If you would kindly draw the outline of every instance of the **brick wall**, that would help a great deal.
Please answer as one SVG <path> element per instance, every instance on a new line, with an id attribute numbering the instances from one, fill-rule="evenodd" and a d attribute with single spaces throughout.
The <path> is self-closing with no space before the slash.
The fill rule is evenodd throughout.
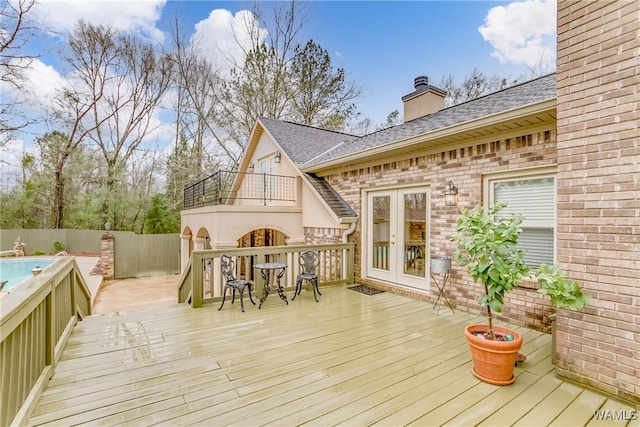
<path id="1" fill-rule="evenodd" d="M 115 277 L 115 247 L 114 238 L 113 234 L 107 232 L 102 235 L 101 240 L 101 265 L 102 275 L 105 280 L 113 280 Z"/>
<path id="2" fill-rule="evenodd" d="M 558 8 L 558 220 L 558 250 L 559 260 L 572 277 L 580 282 L 593 297 L 589 306 L 578 313 L 559 311 L 558 316 L 558 372 L 563 376 L 594 386 L 623 398 L 640 401 L 640 132 L 638 128 L 640 91 L 640 1 L 558 1 Z"/>
<path id="3" fill-rule="evenodd" d="M 342 235 L 345 231 L 342 229 L 330 228 L 308 227 L 304 227 L 305 243 L 308 244 L 321 244 L 342 243 Z"/>
<path id="4" fill-rule="evenodd" d="M 410 158 L 388 162 L 348 171 L 326 177 L 331 184 L 360 215 L 356 230 L 349 240 L 356 243 L 356 281 L 415 298 L 433 301 L 437 290 L 433 285 L 429 293 L 406 287 L 397 286 L 361 277 L 362 254 L 361 241 L 363 224 L 366 220 L 361 211 L 362 190 L 373 190 L 379 187 L 400 186 L 424 182 L 431 182 L 430 246 L 427 250 L 427 257 L 452 254 L 454 247 L 449 240 L 454 230 L 460 208 L 471 208 L 482 202 L 482 181 L 485 174 L 517 169 L 555 165 L 556 159 L 556 144 L 555 121 L 542 128 L 514 137 L 507 138 L 496 135 L 496 140 L 489 142 L 470 142 L 455 149 L 432 153 L 416 153 Z M 552 312 L 547 299 L 536 293 L 537 284 L 526 284 L 507 296 L 503 314 L 500 318 L 521 325 L 547 329 L 551 326 L 547 316 Z M 477 297 L 483 292 L 479 284 L 474 284 L 463 269 L 453 263 L 447 295 L 450 301 L 459 309 L 480 313 L 485 313 L 477 303 Z M 451 179 L 459 189 L 458 207 L 445 207 L 444 192 Z"/>

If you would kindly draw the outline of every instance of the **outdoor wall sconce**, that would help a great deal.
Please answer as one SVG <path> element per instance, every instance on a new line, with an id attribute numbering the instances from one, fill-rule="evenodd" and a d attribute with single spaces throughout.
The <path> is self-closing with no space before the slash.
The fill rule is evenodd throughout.
<path id="1" fill-rule="evenodd" d="M 248 167 L 248 172 L 253 173 L 254 171 L 255 166 L 254 163 L 250 163 Z"/>
<path id="2" fill-rule="evenodd" d="M 280 164 L 281 162 L 281 153 L 279 152 L 278 151 L 275 155 L 275 162 L 276 164 Z"/>
<path id="3" fill-rule="evenodd" d="M 445 191 L 445 205 L 448 206 L 456 206 L 458 202 L 458 188 L 454 185 L 452 181 L 449 181 L 448 186 L 448 187 Z"/>

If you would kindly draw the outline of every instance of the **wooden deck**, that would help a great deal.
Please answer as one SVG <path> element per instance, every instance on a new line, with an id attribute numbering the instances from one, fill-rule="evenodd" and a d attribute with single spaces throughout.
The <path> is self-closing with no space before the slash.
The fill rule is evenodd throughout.
<path id="1" fill-rule="evenodd" d="M 119 314 L 90 316 L 76 326 L 56 371 L 30 419 L 30 425 L 240 425 L 244 426 L 341 425 L 357 426 L 442 425 L 608 425 L 630 425 L 638 421 L 595 420 L 594 411 L 601 410 L 632 415 L 633 407 L 557 379 L 550 361 L 550 335 L 517 327 L 526 340 L 522 351 L 529 359 L 517 368 L 517 381 L 512 386 L 498 387 L 479 382 L 472 374 L 469 352 L 463 336 L 464 325 L 483 320 L 470 314 L 441 309 L 438 316 L 430 304 L 388 293 L 369 296 L 343 287 L 324 288 L 319 304 L 308 289 L 287 306 L 274 293 L 259 310 L 247 302 L 245 314 L 240 312 L 239 304 L 226 303 L 222 311 L 212 306 L 195 309 L 182 305 Z"/>

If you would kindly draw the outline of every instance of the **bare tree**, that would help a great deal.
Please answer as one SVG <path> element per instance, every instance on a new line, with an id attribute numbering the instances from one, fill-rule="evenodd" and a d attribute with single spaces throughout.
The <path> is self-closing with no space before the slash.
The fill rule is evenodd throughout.
<path id="1" fill-rule="evenodd" d="M 111 78 L 108 71 L 111 65 L 116 61 L 117 55 L 113 48 L 113 38 L 116 32 L 110 29 L 99 28 L 80 22 L 77 26 L 69 42 L 70 52 L 62 57 L 71 69 L 68 74 L 69 86 L 58 89 L 53 113 L 53 117 L 59 128 L 63 129 L 67 140 L 61 141 L 54 168 L 55 190 L 54 196 L 55 214 L 54 228 L 60 228 L 64 227 L 65 195 L 63 173 L 69 158 L 87 138 L 89 134 L 98 130 L 101 125 L 108 120 L 109 116 L 94 121 L 96 109 L 104 97 Z"/>
<path id="2" fill-rule="evenodd" d="M 256 1 L 254 11 L 245 15 L 243 34 L 233 33 L 237 47 L 243 52 L 238 59 L 222 51 L 203 52 L 196 40 L 186 40 L 176 20 L 173 36 L 173 49 L 171 56 L 174 63 L 173 81 L 176 94 L 174 108 L 176 115 L 176 147 L 180 146 L 180 153 L 185 151 L 183 138 L 194 147 L 192 151 L 210 152 L 220 157 L 218 164 L 227 163 L 229 168 L 235 168 L 240 158 L 249 134 L 256 119 L 261 116 L 282 118 L 292 98 L 289 74 L 287 70 L 294 51 L 294 42 L 304 22 L 304 9 L 306 5 L 292 1 L 288 3 L 275 3 L 272 17 L 267 20 Z M 218 63 L 225 62 L 232 71 L 230 76 L 215 69 L 210 56 L 216 57 Z M 268 24 L 270 28 L 267 33 L 264 29 Z M 203 165 L 208 160 L 203 158 Z"/>
<path id="3" fill-rule="evenodd" d="M 29 16 L 35 4 L 35 0 L 18 0 L 14 2 L 4 0 L 0 5 L 0 86 L 2 93 L 0 100 L 0 146 L 5 145 L 12 133 L 28 125 L 30 121 L 16 112 L 16 106 L 21 102 L 17 96 L 9 96 L 10 92 L 22 94 L 25 90 L 25 73 L 34 57 L 25 54 L 23 48 L 35 30 L 34 24 L 30 21 Z"/>
<path id="4" fill-rule="evenodd" d="M 84 142 L 96 144 L 106 170 L 106 189 L 102 210 L 105 222 L 109 218 L 116 182 L 116 175 L 122 170 L 137 148 L 155 127 L 154 114 L 161 98 L 170 83 L 170 62 L 156 53 L 151 45 L 140 41 L 135 37 L 117 33 L 113 28 L 79 22 L 69 40 L 69 48 L 64 58 L 70 69 L 67 77 L 70 82 L 69 87 L 62 91 L 59 97 L 57 117 L 69 130 L 69 149 L 73 150 Z M 59 203 L 59 209 L 63 210 L 64 203 Z M 114 220 L 113 224 L 116 228 L 119 224 Z M 59 224 L 63 217 L 61 212 Z"/>
<path id="5" fill-rule="evenodd" d="M 231 78 L 222 85 L 219 98 L 219 108 L 215 117 L 216 124 L 226 132 L 229 137 L 244 145 L 257 118 L 262 116 L 274 119 L 289 120 L 306 124 L 339 130 L 343 130 L 355 115 L 355 106 L 351 102 L 359 96 L 361 91 L 354 83 L 347 81 L 345 70 L 333 68 L 328 52 L 311 40 L 303 44 L 297 42 L 306 17 L 301 2 L 288 2 L 274 9 L 273 25 L 270 29 L 268 40 L 253 39 L 252 47 L 246 54 L 244 63 L 233 68 Z M 248 32 L 253 35 L 262 33 L 251 27 Z M 258 10 L 259 22 L 265 22 Z M 255 25 L 255 20 L 248 23 Z"/>
<path id="6" fill-rule="evenodd" d="M 290 69 L 293 86 L 295 90 L 292 102 L 292 114 L 295 121 L 303 124 L 339 130 L 344 129 L 345 125 L 355 114 L 355 105 L 350 103 L 361 94 L 361 89 L 352 82 L 347 81 L 344 69 L 340 68 L 334 69 L 328 52 L 310 39 L 304 47 L 296 46 Z"/>
<path id="7" fill-rule="evenodd" d="M 328 52 L 312 41 L 302 45 L 297 41 L 306 19 L 305 3 L 291 1 L 284 3 L 274 3 L 273 14 L 267 18 L 257 3 L 253 13 L 245 13 L 243 34 L 233 33 L 237 46 L 243 52 L 239 57 L 225 56 L 225 52 L 202 52 L 197 40 L 185 40 L 176 21 L 173 39 L 174 45 L 171 57 L 174 62 L 174 74 L 176 126 L 176 147 L 181 153 L 188 151 L 185 143 L 213 153 L 222 155 L 227 161 L 220 159 L 219 164 L 228 163 L 230 168 L 236 167 L 253 126 L 259 117 L 288 120 L 334 129 L 343 129 L 355 113 L 355 106 L 350 102 L 361 93 L 354 83 L 347 82 L 345 70 L 333 68 Z M 222 58 L 231 67 L 229 71 L 215 69 L 213 63 L 220 63 Z"/>
<path id="8" fill-rule="evenodd" d="M 68 139 L 60 144 L 59 152 L 55 166 L 55 193 L 54 197 L 55 211 L 55 228 L 62 228 L 64 224 L 65 198 L 63 171 L 69 158 L 87 138 L 93 132 L 98 132 L 101 125 L 108 121 L 110 116 L 101 117 L 98 121 L 96 112 L 105 95 L 111 79 L 109 72 L 110 67 L 117 61 L 117 53 L 114 47 L 113 39 L 116 35 L 114 30 L 102 27 L 95 27 L 80 21 L 68 43 L 70 52 L 62 57 L 71 69 L 68 75 L 69 85 L 57 91 L 54 118 L 66 133 Z"/>
<path id="9" fill-rule="evenodd" d="M 474 68 L 472 74 L 465 77 L 461 85 L 457 85 L 452 75 L 442 78 L 439 87 L 447 92 L 447 96 L 445 99 L 445 105 L 451 106 L 477 98 L 481 96 L 504 88 L 510 84 L 507 78 L 499 77 L 498 75 L 488 76 Z M 511 84 L 515 83 L 514 80 Z"/>
<path id="10" fill-rule="evenodd" d="M 142 233 L 145 228 L 145 215 L 152 202 L 152 196 L 158 192 L 157 177 L 161 167 L 162 157 L 158 149 L 146 149 L 144 150 L 138 150 L 128 163 L 125 173 L 125 177 L 127 184 L 127 195 L 121 199 L 121 203 L 126 203 L 126 209 L 118 209 L 121 215 L 126 215 L 126 217 L 119 222 L 127 225 L 128 229 L 137 233 Z"/>
<path id="11" fill-rule="evenodd" d="M 402 123 L 402 119 L 400 115 L 400 113 L 398 109 L 395 110 L 388 114 L 385 122 L 380 124 L 376 129 L 376 131 L 385 129 L 398 125 Z"/>
<path id="12" fill-rule="evenodd" d="M 235 140 L 227 137 L 222 129 L 216 127 L 214 120 L 218 107 L 218 95 L 221 79 L 209 60 L 203 57 L 196 46 L 184 39 L 177 19 L 176 18 L 173 34 L 173 50 L 168 56 L 173 63 L 172 72 L 172 87 L 175 95 L 173 107 L 176 117 L 175 147 L 184 143 L 183 138 L 192 145 L 191 154 L 198 156 L 192 165 L 197 167 L 195 175 L 203 175 L 198 171 L 203 171 L 212 163 L 207 153 L 229 158 L 234 163 L 238 161 L 242 146 L 238 146 Z"/>

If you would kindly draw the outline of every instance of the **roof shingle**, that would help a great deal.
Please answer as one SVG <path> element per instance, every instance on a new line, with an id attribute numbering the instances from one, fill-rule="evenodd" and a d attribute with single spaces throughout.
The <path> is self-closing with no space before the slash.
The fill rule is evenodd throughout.
<path id="1" fill-rule="evenodd" d="M 311 160 L 318 155 L 325 153 L 346 140 L 352 139 L 357 137 L 343 133 L 327 130 L 280 120 L 276 120 L 262 117 L 260 121 L 271 135 L 273 136 L 281 147 L 294 162 L 301 164 Z"/>
<path id="2" fill-rule="evenodd" d="M 304 166 L 312 166 L 380 146 L 472 120 L 495 114 L 556 97 L 556 81 L 555 74 L 550 74 L 456 105 L 442 110 L 435 113 L 412 120 L 399 125 L 360 137 L 354 137 L 335 147 L 307 161 Z"/>

